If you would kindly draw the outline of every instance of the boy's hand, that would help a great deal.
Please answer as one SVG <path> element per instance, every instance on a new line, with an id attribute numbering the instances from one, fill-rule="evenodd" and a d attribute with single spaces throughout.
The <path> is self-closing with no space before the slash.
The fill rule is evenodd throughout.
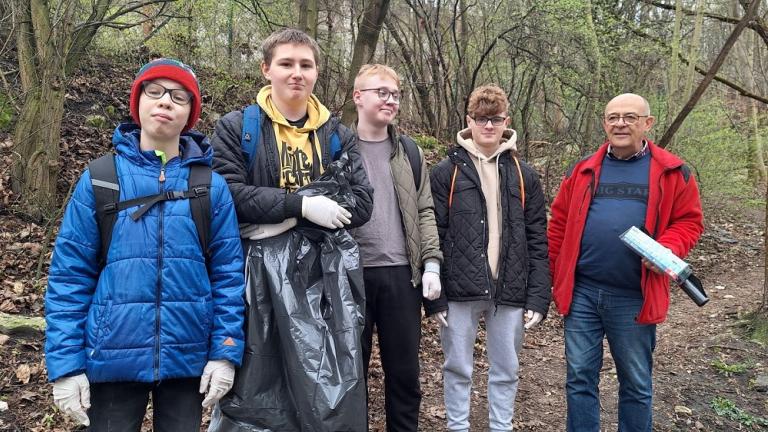
<path id="1" fill-rule="evenodd" d="M 439 274 L 429 271 L 425 271 L 422 275 L 422 279 L 423 297 L 429 300 L 435 300 L 440 296 L 441 292 L 441 284 Z"/>
<path id="2" fill-rule="evenodd" d="M 66 415 L 72 418 L 82 425 L 89 426 L 90 422 L 86 412 L 90 407 L 90 389 L 88 380 L 85 374 L 76 375 L 76 376 L 60 378 L 53 383 L 53 396 L 55 405 Z"/>
<path id="3" fill-rule="evenodd" d="M 532 310 L 527 310 L 525 314 L 525 321 L 527 321 L 524 326 L 525 330 L 529 330 L 537 325 L 541 322 L 543 318 L 543 314 Z"/>
<path id="4" fill-rule="evenodd" d="M 234 381 L 235 369 L 233 364 L 226 360 L 209 360 L 205 367 L 201 379 L 199 393 L 206 393 L 207 388 L 207 394 L 202 403 L 202 407 L 206 408 L 212 405 L 222 398 L 231 388 Z"/>
<path id="5" fill-rule="evenodd" d="M 431 316 L 434 320 L 438 322 L 442 327 L 448 327 L 447 318 L 448 311 L 447 310 L 445 311 L 441 311 L 437 312 Z"/>
<path id="6" fill-rule="evenodd" d="M 322 196 L 315 196 L 309 197 L 305 196 L 302 200 L 302 216 L 312 222 L 323 227 L 330 229 L 342 228 L 346 224 L 350 223 L 351 213 L 329 198 Z"/>

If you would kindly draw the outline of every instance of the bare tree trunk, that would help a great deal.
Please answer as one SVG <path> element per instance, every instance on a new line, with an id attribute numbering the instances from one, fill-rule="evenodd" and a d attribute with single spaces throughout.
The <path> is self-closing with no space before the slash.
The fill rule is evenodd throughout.
<path id="1" fill-rule="evenodd" d="M 421 79 L 420 71 L 422 70 L 420 66 L 414 62 L 414 58 L 420 58 L 420 56 L 414 52 L 410 48 L 403 39 L 394 23 L 390 19 L 386 19 L 385 22 L 390 34 L 399 48 L 402 54 L 402 59 L 405 65 L 404 67 L 412 86 L 415 90 L 417 104 L 421 118 L 426 120 L 426 128 L 433 131 L 436 127 L 436 121 L 430 101 L 430 92 L 425 80 Z"/>
<path id="2" fill-rule="evenodd" d="M 14 140 L 11 183 L 13 191 L 19 195 L 19 208 L 30 217 L 41 221 L 52 216 L 57 209 L 56 182 L 59 170 L 59 147 L 61 122 L 63 114 L 67 80 L 71 71 L 77 64 L 99 28 L 107 22 L 119 20 L 129 13 L 141 10 L 149 3 L 136 2 L 113 11 L 105 20 L 107 13 L 113 5 L 110 0 L 94 0 L 89 3 L 90 11 L 86 14 L 77 9 L 81 4 L 74 1 L 30 0 L 14 0 L 14 23 L 18 24 L 17 39 L 18 63 L 25 100 L 14 130 Z M 76 20 L 81 16 L 87 16 L 87 21 L 77 25 Z M 157 5 L 155 15 L 163 10 L 164 5 Z M 51 20 L 53 10 L 56 14 L 56 21 Z"/>
<path id="3" fill-rule="evenodd" d="M 350 124 L 354 122 L 356 118 L 356 106 L 351 102 L 354 83 L 354 80 L 362 65 L 371 61 L 374 56 L 380 32 L 389 9 L 390 0 L 370 0 L 366 5 L 357 38 L 355 44 L 351 63 L 347 79 L 347 83 L 342 120 L 343 124 Z"/>
<path id="4" fill-rule="evenodd" d="M 712 65 L 702 81 L 692 95 L 689 100 L 664 134 L 658 144 L 662 148 L 666 147 L 687 116 L 692 110 L 707 88 L 722 65 L 726 58 L 728 53 L 747 25 L 751 21 L 755 15 L 759 6 L 760 0 L 753 0 L 746 11 L 744 16 L 735 27 Z"/>

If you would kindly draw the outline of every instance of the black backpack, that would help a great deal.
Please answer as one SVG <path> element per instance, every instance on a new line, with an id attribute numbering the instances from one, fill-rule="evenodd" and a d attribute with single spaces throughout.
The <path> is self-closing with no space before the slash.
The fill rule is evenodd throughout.
<path id="1" fill-rule="evenodd" d="M 118 211 L 135 206 L 141 207 L 130 215 L 135 222 L 144 215 L 153 205 L 163 201 L 182 199 L 189 199 L 192 217 L 196 226 L 201 248 L 207 261 L 209 257 L 208 245 L 211 219 L 210 200 L 211 168 L 206 165 L 191 165 L 187 191 L 169 191 L 123 201 L 119 201 L 120 195 L 120 188 L 116 170 L 114 154 L 110 153 L 90 162 L 88 166 L 96 205 L 96 218 L 101 236 L 100 267 L 104 268 Z"/>
<path id="2" fill-rule="evenodd" d="M 421 184 L 421 167 L 422 169 L 421 159 L 418 146 L 413 139 L 406 135 L 400 135 L 400 140 L 406 153 L 408 159 L 410 163 L 411 169 L 413 174 L 417 192 L 420 190 Z"/>

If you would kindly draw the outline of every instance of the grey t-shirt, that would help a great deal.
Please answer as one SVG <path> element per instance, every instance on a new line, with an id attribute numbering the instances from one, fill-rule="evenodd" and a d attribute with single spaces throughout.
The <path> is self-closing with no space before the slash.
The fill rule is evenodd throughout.
<path id="1" fill-rule="evenodd" d="M 376 267 L 400 265 L 405 265 L 409 263 L 407 254 L 405 237 L 399 205 L 394 185 L 389 161 L 392 150 L 392 141 L 388 138 L 380 142 L 371 142 L 358 139 L 358 146 L 368 178 L 374 189 L 374 203 L 372 215 L 369 221 L 355 231 L 354 236 L 358 242 L 361 252 L 364 267 Z"/>

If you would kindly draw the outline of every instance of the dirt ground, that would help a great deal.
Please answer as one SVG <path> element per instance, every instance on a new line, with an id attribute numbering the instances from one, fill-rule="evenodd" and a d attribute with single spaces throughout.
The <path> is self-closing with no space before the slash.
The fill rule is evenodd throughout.
<path id="1" fill-rule="evenodd" d="M 746 314 L 759 306 L 763 283 L 763 211 L 741 202 L 712 199 L 705 202 L 706 232 L 689 260 L 711 297 L 710 303 L 700 309 L 678 289 L 673 289 L 672 306 L 667 322 L 659 326 L 655 362 L 654 431 L 768 431 L 768 394 L 757 385 L 758 377 L 768 375 L 768 347 L 747 339 L 742 325 Z M 14 211 L 12 194 L 9 189 L 10 138 L 0 133 L 0 273 L 0 312 L 26 316 L 42 316 L 45 275 L 57 224 L 36 225 Z M 54 408 L 43 360 L 44 335 L 35 329 L 0 334 L 0 431 L 59 431 L 78 430 Z M 516 403 L 515 429 L 522 431 L 564 431 L 565 409 L 564 385 L 565 373 L 562 320 L 552 309 L 547 320 L 526 335 L 521 361 L 520 385 Z M 124 114 L 127 95 L 116 91 L 98 93 L 105 78 L 92 75 L 101 65 L 93 65 L 68 93 L 67 118 L 62 130 L 63 171 L 57 186 L 63 197 L 89 159 L 105 152 L 111 130 L 84 126 L 86 113 L 103 112 L 108 103 Z M 442 359 L 437 324 L 425 319 L 423 325 L 421 382 L 423 397 L 419 430 L 434 431 L 445 429 L 441 369 Z M 482 330 L 477 342 L 471 420 L 473 432 L 487 429 L 486 379 L 487 361 Z M 617 430 L 616 373 L 606 346 L 601 385 L 603 430 Z M 370 430 L 384 431 L 383 377 L 378 358 L 374 355 L 370 381 Z M 120 83 L 112 81 L 113 87 L 128 88 L 130 79 Z M 107 122 L 119 120 L 108 116 Z"/>

